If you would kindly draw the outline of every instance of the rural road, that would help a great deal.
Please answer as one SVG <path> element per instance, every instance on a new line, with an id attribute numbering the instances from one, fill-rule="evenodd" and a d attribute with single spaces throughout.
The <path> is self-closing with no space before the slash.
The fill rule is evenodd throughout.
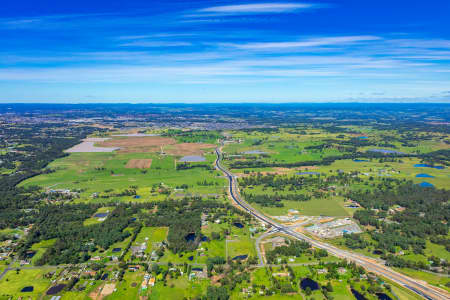
<path id="1" fill-rule="evenodd" d="M 368 271 L 382 276 L 412 291 L 426 299 L 439 300 L 446 299 L 450 299 L 450 293 L 446 291 L 407 276 L 395 271 L 374 259 L 363 255 L 340 249 L 328 244 L 311 238 L 303 234 L 297 232 L 288 227 L 278 223 L 259 212 L 247 203 L 241 199 L 240 195 L 237 188 L 236 177 L 229 171 L 221 165 L 222 156 L 221 146 L 215 149 L 217 157 L 215 163 L 217 168 L 225 174 L 229 182 L 229 193 L 235 203 L 244 210 L 263 222 L 270 225 L 279 231 L 292 237 L 301 240 L 307 241 L 314 247 L 327 250 L 331 254 L 338 257 L 352 261 L 363 267 Z"/>

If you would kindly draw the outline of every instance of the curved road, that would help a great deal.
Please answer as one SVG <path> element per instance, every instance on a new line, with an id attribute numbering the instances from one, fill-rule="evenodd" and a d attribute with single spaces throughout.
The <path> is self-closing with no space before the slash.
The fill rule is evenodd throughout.
<path id="1" fill-rule="evenodd" d="M 323 242 L 318 241 L 295 231 L 288 227 L 278 223 L 259 212 L 241 199 L 237 186 L 235 176 L 229 171 L 221 165 L 222 154 L 219 146 L 216 150 L 217 159 L 216 160 L 216 167 L 226 175 L 229 181 L 229 193 L 235 203 L 256 218 L 270 225 L 280 231 L 292 237 L 309 242 L 312 246 L 326 250 L 331 254 L 338 257 L 352 261 L 369 271 L 387 278 L 396 283 L 416 293 L 426 299 L 438 300 L 445 299 L 450 299 L 450 294 L 446 291 L 430 285 L 397 272 L 386 266 L 375 259 L 359 254 L 353 253 L 349 251 L 343 250 Z"/>

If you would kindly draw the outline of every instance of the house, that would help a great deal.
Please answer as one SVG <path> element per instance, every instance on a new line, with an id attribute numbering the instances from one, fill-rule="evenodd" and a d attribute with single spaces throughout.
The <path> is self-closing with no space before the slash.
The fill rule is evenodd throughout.
<path id="1" fill-rule="evenodd" d="M 284 237 L 278 236 L 279 237 L 275 237 L 269 240 L 270 241 L 267 241 L 272 243 L 272 247 L 274 248 L 283 246 L 287 245 L 286 243 L 286 239 Z"/>
<path id="2" fill-rule="evenodd" d="M 97 256 L 93 257 L 89 260 L 94 261 L 100 261 L 101 259 L 101 257 L 100 256 Z"/>
<path id="3" fill-rule="evenodd" d="M 327 274 L 328 272 L 328 270 L 324 268 L 323 269 L 319 269 L 318 272 L 318 274 Z"/>
<path id="4" fill-rule="evenodd" d="M 346 273 L 347 271 L 345 268 L 341 267 L 339 267 L 337 271 L 338 271 L 338 273 L 342 275 Z"/>
<path id="5" fill-rule="evenodd" d="M 152 287 L 155 285 L 156 278 L 155 277 L 151 277 L 149 280 L 148 284 Z"/>

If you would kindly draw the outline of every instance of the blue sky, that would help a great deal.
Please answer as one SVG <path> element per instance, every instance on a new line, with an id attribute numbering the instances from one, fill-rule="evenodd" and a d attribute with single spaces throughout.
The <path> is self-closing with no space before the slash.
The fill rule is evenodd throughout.
<path id="1" fill-rule="evenodd" d="M 450 0 L 406 0 L 253 1 L 178 0 L 154 1 L 149 0 L 85 1 L 15 0 L 3 2 L 0 11 L 0 102 L 272 102 L 331 102 L 340 101 L 381 102 L 450 102 Z"/>

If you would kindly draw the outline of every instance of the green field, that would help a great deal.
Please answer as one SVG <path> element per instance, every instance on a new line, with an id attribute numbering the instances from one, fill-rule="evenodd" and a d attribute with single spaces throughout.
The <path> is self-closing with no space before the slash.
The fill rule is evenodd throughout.
<path id="1" fill-rule="evenodd" d="M 54 161 L 48 167 L 56 172 L 48 174 L 43 174 L 27 180 L 20 185 L 26 186 L 37 185 L 47 189 L 69 189 L 73 191 L 79 191 L 79 197 L 75 201 L 99 202 L 104 201 L 138 201 L 163 200 L 168 196 L 159 192 L 157 187 L 162 186 L 168 189 L 174 197 L 178 195 L 197 194 L 206 197 L 213 195 L 222 196 L 224 192 L 225 179 L 221 177 L 221 173 L 217 171 L 207 170 L 203 168 L 196 168 L 185 170 L 175 170 L 175 156 L 162 156 L 152 153 L 73 153 L 68 156 Z M 125 166 L 130 159 L 152 159 L 151 168 L 145 170 L 126 168 Z M 113 195 L 134 187 L 140 197 L 126 196 L 117 196 Z M 215 159 L 215 154 L 205 155 L 208 164 L 212 165 Z M 213 185 L 204 186 L 198 183 L 205 180 Z M 185 184 L 189 187 L 183 190 L 178 187 Z M 99 194 L 94 198 L 94 193 Z"/>
<path id="2" fill-rule="evenodd" d="M 0 282 L 0 300 L 7 295 L 13 296 L 15 300 L 19 297 L 22 297 L 34 299 L 39 299 L 39 296 L 44 293 L 51 284 L 51 279 L 44 278 L 44 274 L 50 271 L 49 269 L 25 269 L 18 272 L 14 271 L 9 271 L 6 275 Z M 33 286 L 34 289 L 33 292 L 21 292 L 22 289 L 27 286 Z"/>

